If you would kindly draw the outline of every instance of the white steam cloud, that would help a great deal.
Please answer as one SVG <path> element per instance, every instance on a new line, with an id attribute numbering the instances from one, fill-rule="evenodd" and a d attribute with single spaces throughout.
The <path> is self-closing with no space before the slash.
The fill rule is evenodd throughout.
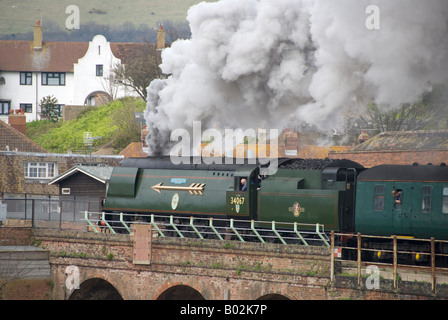
<path id="1" fill-rule="evenodd" d="M 189 9 L 188 18 L 193 36 L 188 40 L 178 40 L 162 52 L 162 71 L 170 76 L 165 80 L 154 80 L 148 88 L 148 104 L 145 114 L 150 133 L 147 140 L 152 153 L 168 153 L 171 132 L 179 127 L 191 130 L 194 121 L 201 121 L 202 128 L 269 128 L 283 129 L 289 126 L 297 127 L 303 120 L 324 129 L 338 126 L 346 108 L 361 101 L 396 106 L 402 103 L 415 102 L 432 84 L 447 83 L 448 76 L 448 0 L 222 0 L 214 3 L 201 3 Z M 371 16 L 365 9 L 374 4 L 379 10 L 379 29 L 367 29 L 366 22 Z"/>

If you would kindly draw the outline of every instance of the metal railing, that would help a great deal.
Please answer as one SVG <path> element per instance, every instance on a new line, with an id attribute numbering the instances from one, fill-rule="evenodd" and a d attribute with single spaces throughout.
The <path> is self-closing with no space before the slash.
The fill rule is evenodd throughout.
<path id="1" fill-rule="evenodd" d="M 3 212 L 4 220 L 8 219 L 10 221 L 24 220 L 29 222 L 32 227 L 47 228 L 70 229 L 80 230 L 86 227 L 84 219 L 84 211 L 89 210 L 91 211 L 100 209 L 100 202 L 96 199 L 62 199 L 53 196 L 43 197 L 33 197 L 22 195 L 15 195 L 15 197 L 2 198 L 0 202 L 6 212 Z"/>
<path id="2" fill-rule="evenodd" d="M 436 271 L 446 270 L 448 259 L 448 241 L 431 239 L 420 239 L 393 235 L 388 237 L 384 236 L 376 236 L 357 234 L 338 233 L 331 231 L 330 239 L 331 247 L 331 261 L 330 280 L 332 284 L 335 276 L 335 261 L 356 261 L 357 275 L 357 284 L 359 289 L 361 285 L 361 266 L 370 264 L 381 266 L 392 267 L 393 288 L 397 291 L 398 285 L 398 269 L 401 268 L 420 270 L 431 273 L 431 286 L 432 292 L 435 292 L 436 282 Z M 369 246 L 364 245 L 366 239 L 369 243 Z M 346 241 L 348 237 L 352 241 Z M 340 240 L 345 237 L 345 241 Z M 353 244 L 351 246 L 347 245 L 349 243 Z"/>
<path id="3" fill-rule="evenodd" d="M 204 218 L 189 216 L 164 216 L 151 214 L 147 216 L 121 213 L 106 213 L 92 212 L 84 211 L 84 219 L 87 223 L 93 232 L 130 233 L 134 224 L 151 224 L 160 237 L 171 237 L 228 240 L 236 240 L 243 242 L 277 243 L 288 244 L 330 246 L 330 240 L 324 230 L 324 225 L 320 224 L 305 224 L 268 221 Z"/>

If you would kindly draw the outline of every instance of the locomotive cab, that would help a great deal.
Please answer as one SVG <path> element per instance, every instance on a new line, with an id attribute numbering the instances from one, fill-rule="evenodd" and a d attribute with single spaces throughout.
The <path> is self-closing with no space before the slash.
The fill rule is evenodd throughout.
<path id="1" fill-rule="evenodd" d="M 234 173 L 234 184 L 232 189 L 227 190 L 226 195 L 226 204 L 228 216 L 232 218 L 248 218 L 255 219 L 254 216 L 257 210 L 257 192 L 259 168 L 254 165 L 245 165 L 238 169 Z"/>

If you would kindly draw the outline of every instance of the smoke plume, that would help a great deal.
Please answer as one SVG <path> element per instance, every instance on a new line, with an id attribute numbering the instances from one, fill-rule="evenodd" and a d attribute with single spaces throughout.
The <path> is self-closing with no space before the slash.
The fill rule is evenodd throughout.
<path id="1" fill-rule="evenodd" d="M 190 8 L 187 18 L 192 34 L 190 39 L 176 41 L 162 53 L 162 72 L 170 75 L 166 80 L 153 80 L 148 89 L 148 102 L 145 114 L 150 133 L 147 139 L 152 153 L 168 153 L 170 145 L 170 133 L 180 127 L 191 131 L 193 121 L 201 121 L 202 128 L 249 128 L 282 129 L 306 122 L 325 130 L 340 126 L 344 109 L 354 105 L 373 102 L 394 108 L 400 104 L 414 102 L 434 84 L 446 83 L 448 79 L 448 0 L 222 0 L 214 3 L 201 3 Z M 365 9 L 374 4 L 379 10 L 379 29 L 367 28 L 366 21 L 372 17 Z"/>

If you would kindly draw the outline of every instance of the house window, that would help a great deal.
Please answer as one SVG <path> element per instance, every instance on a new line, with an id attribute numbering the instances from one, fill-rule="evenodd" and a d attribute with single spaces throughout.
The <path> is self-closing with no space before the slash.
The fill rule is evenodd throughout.
<path id="1" fill-rule="evenodd" d="M 57 174 L 57 170 L 56 163 L 50 162 L 47 163 L 43 162 L 24 162 L 24 170 L 25 178 L 36 179 L 49 179 L 54 178 Z"/>
<path id="2" fill-rule="evenodd" d="M 20 85 L 32 85 L 32 72 L 20 72 Z"/>
<path id="3" fill-rule="evenodd" d="M 422 189 L 422 198 L 421 207 L 422 213 L 430 213 L 432 208 L 432 187 L 430 186 L 423 186 Z"/>
<path id="4" fill-rule="evenodd" d="M 96 76 L 103 76 L 103 65 L 96 65 Z"/>
<path id="5" fill-rule="evenodd" d="M 57 104 L 55 107 L 55 108 L 58 112 L 58 116 L 60 117 L 62 116 L 62 112 L 64 105 L 65 104 Z"/>
<path id="6" fill-rule="evenodd" d="M 0 100 L 0 115 L 7 115 L 9 114 L 10 106 L 10 101 L 4 101 Z"/>
<path id="7" fill-rule="evenodd" d="M 374 211 L 381 212 L 384 210 L 384 204 L 385 190 L 385 186 L 383 185 L 377 185 L 375 186 L 374 199 Z"/>
<path id="8" fill-rule="evenodd" d="M 61 86 L 65 86 L 65 73 L 55 72 L 52 73 L 48 72 L 43 72 L 42 75 L 42 85 L 50 85 Z"/>
<path id="9" fill-rule="evenodd" d="M 32 104 L 26 103 L 21 103 L 20 105 L 20 109 L 25 111 L 25 113 L 32 113 Z"/>

